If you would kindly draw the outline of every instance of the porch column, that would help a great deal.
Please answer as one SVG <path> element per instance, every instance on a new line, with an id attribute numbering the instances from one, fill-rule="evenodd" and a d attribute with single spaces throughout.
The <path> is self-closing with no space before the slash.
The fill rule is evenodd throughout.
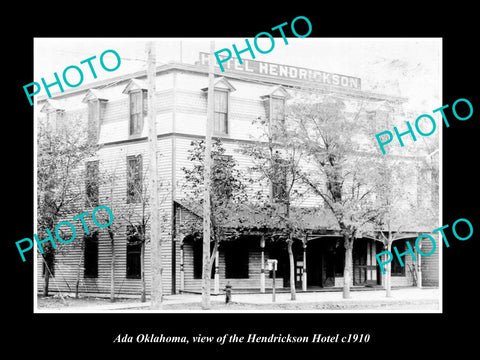
<path id="1" fill-rule="evenodd" d="M 183 239 L 184 241 L 184 235 L 180 234 L 180 292 L 183 292 L 184 290 L 185 279 L 184 278 L 184 244 Z"/>
<path id="2" fill-rule="evenodd" d="M 217 249 L 214 260 L 214 294 L 218 295 L 220 291 L 219 282 L 219 251 L 217 246 Z"/>
<path id="3" fill-rule="evenodd" d="M 416 273 L 417 281 L 417 286 L 418 288 L 422 288 L 422 272 L 421 268 L 422 264 L 421 260 L 422 256 L 419 255 L 417 249 L 416 245 L 414 248 L 415 250 L 415 257 L 417 258 L 417 262 L 416 266 L 414 263 Z M 418 245 L 420 252 L 422 249 L 422 243 L 420 242 L 419 241 Z"/>
<path id="4" fill-rule="evenodd" d="M 376 266 L 375 264 L 376 260 L 376 245 L 374 240 L 370 240 L 367 244 L 367 267 L 366 276 L 367 284 L 370 284 L 375 285 L 377 281 Z"/>
<path id="5" fill-rule="evenodd" d="M 265 293 L 265 259 L 264 255 L 265 239 L 265 235 L 262 234 L 260 239 L 261 257 L 261 261 L 260 280 L 260 291 L 261 293 Z"/>
<path id="6" fill-rule="evenodd" d="M 307 290 L 307 275 L 306 256 L 306 251 L 307 247 L 308 235 L 305 235 L 305 237 L 303 243 L 303 264 L 302 283 L 302 290 L 305 291 Z"/>

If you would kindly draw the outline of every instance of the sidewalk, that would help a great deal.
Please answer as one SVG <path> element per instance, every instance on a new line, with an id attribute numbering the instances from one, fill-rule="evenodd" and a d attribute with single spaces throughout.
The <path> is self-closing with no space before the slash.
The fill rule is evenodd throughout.
<path id="1" fill-rule="evenodd" d="M 211 296 L 212 307 L 220 311 L 224 310 L 241 311 L 247 312 L 251 310 L 259 311 L 284 310 L 310 310 L 314 309 L 331 310 L 341 310 L 345 311 L 358 309 L 375 311 L 387 307 L 403 307 L 414 310 L 423 309 L 438 311 L 439 307 L 441 294 L 438 288 L 405 288 L 392 290 L 392 297 L 387 298 L 384 290 L 366 291 L 351 291 L 351 299 L 342 299 L 342 291 L 328 292 L 297 292 L 295 301 L 290 300 L 290 293 L 277 293 L 275 303 L 272 302 L 272 294 L 250 293 L 232 293 L 232 303 L 225 305 L 225 295 Z M 155 311 L 150 309 L 150 301 L 143 303 L 137 301 L 121 302 L 90 306 L 68 306 L 63 308 L 47 309 L 38 309 L 42 312 L 49 312 L 53 310 L 57 312 L 76 312 L 89 313 L 104 312 Z M 179 294 L 164 296 L 163 307 L 165 313 L 170 311 L 177 312 L 198 310 L 201 299 L 201 294 Z"/>
<path id="2" fill-rule="evenodd" d="M 313 302 L 332 303 L 356 303 L 389 302 L 406 301 L 411 302 L 439 300 L 439 289 L 428 289 L 408 288 L 402 289 L 392 290 L 392 297 L 387 298 L 384 290 L 368 291 L 351 291 L 351 299 L 343 299 L 342 292 L 309 292 L 296 294 L 296 302 L 303 303 Z M 272 294 L 233 294 L 233 301 L 238 302 L 256 304 L 265 304 L 272 303 Z M 290 293 L 281 293 L 276 295 L 276 303 L 292 303 Z"/>

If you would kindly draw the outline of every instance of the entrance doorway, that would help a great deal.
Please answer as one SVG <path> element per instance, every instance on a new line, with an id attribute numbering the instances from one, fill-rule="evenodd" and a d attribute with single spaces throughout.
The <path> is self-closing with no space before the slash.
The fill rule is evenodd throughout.
<path id="1" fill-rule="evenodd" d="M 327 287 L 334 286 L 335 272 L 335 255 L 337 238 L 323 237 L 308 241 L 307 249 L 307 285 L 312 288 L 317 287 Z"/>
<path id="2" fill-rule="evenodd" d="M 354 243 L 353 251 L 352 255 L 353 259 L 353 285 L 365 285 L 367 278 L 367 242 L 363 239 L 357 239 Z"/>

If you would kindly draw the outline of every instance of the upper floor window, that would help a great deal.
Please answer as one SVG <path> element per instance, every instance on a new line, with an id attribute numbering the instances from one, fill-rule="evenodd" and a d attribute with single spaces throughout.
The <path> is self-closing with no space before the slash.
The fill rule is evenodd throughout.
<path id="1" fill-rule="evenodd" d="M 285 121 L 285 98 L 275 97 L 271 97 L 271 108 L 272 114 L 271 118 L 273 122 L 282 123 L 286 122 Z"/>
<path id="2" fill-rule="evenodd" d="M 214 95 L 215 106 L 214 107 L 214 132 L 218 134 L 228 134 L 228 92 L 221 90 L 215 90 Z"/>
<path id="3" fill-rule="evenodd" d="M 277 202 L 282 202 L 287 200 L 287 162 L 280 158 L 274 158 L 273 171 L 273 176 L 271 180 L 272 186 L 272 199 Z"/>
<path id="4" fill-rule="evenodd" d="M 98 180 L 99 176 L 99 161 L 97 160 L 95 161 L 90 161 L 86 163 L 86 179 L 85 183 L 86 201 L 86 206 L 98 206 L 99 194 Z"/>
<path id="5" fill-rule="evenodd" d="M 136 203 L 141 201 L 142 191 L 142 155 L 136 156 L 128 156 L 127 159 L 127 203 Z"/>
<path id="6" fill-rule="evenodd" d="M 100 129 L 105 113 L 108 99 L 105 95 L 102 90 L 96 89 L 90 89 L 86 94 L 82 101 L 82 102 L 87 104 L 88 110 L 88 126 L 87 133 L 89 142 L 93 143 L 97 143 L 99 137 Z"/>
<path id="7" fill-rule="evenodd" d="M 229 93 L 236 90 L 228 80 L 223 77 L 215 78 L 214 85 L 214 111 L 213 128 L 213 132 L 218 135 L 225 135 L 229 134 L 230 129 L 229 128 Z M 202 89 L 206 94 L 208 91 L 208 87 L 202 88 Z M 208 98 L 207 101 L 208 104 Z"/>
<path id="8" fill-rule="evenodd" d="M 276 85 L 278 86 L 271 87 L 261 98 L 264 102 L 266 117 L 268 120 L 269 127 L 269 131 L 270 135 L 275 142 L 281 139 L 281 135 L 283 131 L 283 125 L 285 124 L 286 112 L 286 100 L 291 97 L 284 87 L 280 85 Z"/>
<path id="9" fill-rule="evenodd" d="M 129 135 L 139 135 L 143 132 L 144 118 L 147 113 L 148 109 L 147 98 L 147 90 L 136 90 L 129 93 L 130 99 L 130 114 Z"/>
<path id="10" fill-rule="evenodd" d="M 40 112 L 45 113 L 46 115 L 46 119 L 47 123 L 51 129 L 56 130 L 61 130 L 65 125 L 65 110 L 62 105 L 58 100 L 48 99 L 41 108 Z"/>

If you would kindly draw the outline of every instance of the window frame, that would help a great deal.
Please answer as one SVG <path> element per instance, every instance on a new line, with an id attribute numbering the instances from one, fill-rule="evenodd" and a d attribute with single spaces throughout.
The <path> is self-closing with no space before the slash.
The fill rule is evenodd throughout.
<path id="1" fill-rule="evenodd" d="M 148 95 L 147 90 L 143 89 L 129 91 L 129 136 L 134 137 L 141 136 L 143 131 L 144 125 L 144 119 L 148 112 Z M 136 107 L 138 111 L 132 114 L 134 101 L 133 98 L 137 96 L 140 96 L 139 103 Z M 133 119 L 137 114 L 138 118 Z"/>
<path id="2" fill-rule="evenodd" d="M 277 180 L 281 178 L 282 182 L 281 184 L 274 184 L 273 181 L 270 181 L 271 185 L 271 194 L 273 202 L 284 202 L 288 200 L 287 187 L 287 181 L 288 176 L 286 168 L 283 166 L 286 161 L 280 158 L 275 160 L 274 166 L 275 170 L 275 174 L 274 178 Z M 282 188 L 279 192 L 278 190 L 281 186 Z"/>
<path id="3" fill-rule="evenodd" d="M 126 199 L 127 203 L 137 203 L 141 202 L 143 182 L 143 158 L 141 153 L 137 155 L 127 155 L 127 186 L 126 193 L 127 191 Z M 132 175 L 132 168 L 130 165 L 130 161 L 134 160 L 138 162 L 137 166 L 137 172 Z M 138 181 L 137 187 L 134 185 Z M 130 190 L 133 189 L 133 191 Z"/>
<path id="4" fill-rule="evenodd" d="M 99 160 L 92 160 L 85 163 L 85 197 L 86 195 L 85 205 L 89 207 L 99 206 Z M 92 164 L 94 168 L 93 174 L 89 171 Z M 93 188 L 93 197 L 91 192 Z"/>
<path id="5" fill-rule="evenodd" d="M 229 90 L 219 89 L 215 88 L 214 91 L 214 108 L 213 131 L 214 135 L 229 135 L 230 130 L 229 127 Z M 225 96 L 225 111 L 217 111 L 217 95 L 222 93 L 222 96 Z M 225 129 L 224 131 L 220 130 L 219 121 L 216 114 L 222 114 L 226 117 L 222 120 L 226 123 L 224 125 Z"/>
<path id="6" fill-rule="evenodd" d="M 270 95 L 269 99 L 270 103 L 270 120 L 275 123 L 279 121 L 283 123 L 285 123 L 286 111 L 285 112 L 286 101 L 285 97 L 276 96 L 274 95 Z M 274 103 L 276 101 L 281 101 L 282 105 L 283 112 L 281 116 L 282 117 L 274 116 L 276 115 Z"/>
<path id="7" fill-rule="evenodd" d="M 141 240 L 132 225 L 127 225 L 126 235 L 126 243 L 125 266 L 125 277 L 128 279 L 141 279 L 142 269 L 142 248 L 145 244 Z M 134 261 L 137 256 L 139 258 Z"/>
<path id="8" fill-rule="evenodd" d="M 88 235 L 84 235 L 84 278 L 98 278 L 98 271 L 99 249 L 99 245 L 98 232 L 96 231 Z M 93 259 L 89 258 L 93 256 Z"/>

